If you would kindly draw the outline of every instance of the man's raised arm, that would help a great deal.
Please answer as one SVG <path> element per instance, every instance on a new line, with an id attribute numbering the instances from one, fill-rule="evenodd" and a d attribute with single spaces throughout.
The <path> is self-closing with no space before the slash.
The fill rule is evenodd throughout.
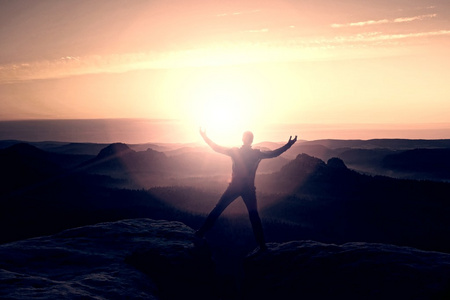
<path id="1" fill-rule="evenodd" d="M 211 140 L 206 134 L 206 130 L 200 128 L 199 133 L 200 131 L 200 134 L 206 143 L 216 152 L 224 154 L 228 154 L 229 148 L 218 145 Z"/>
<path id="2" fill-rule="evenodd" d="M 267 158 L 271 158 L 276 157 L 280 155 L 291 147 L 297 140 L 297 136 L 296 135 L 294 139 L 292 139 L 292 136 L 290 136 L 289 141 L 283 146 L 277 149 L 270 151 L 261 151 L 263 160 L 264 159 Z"/>

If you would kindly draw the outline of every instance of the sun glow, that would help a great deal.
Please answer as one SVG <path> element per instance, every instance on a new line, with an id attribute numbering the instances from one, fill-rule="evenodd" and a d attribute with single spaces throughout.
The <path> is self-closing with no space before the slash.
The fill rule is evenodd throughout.
<path id="1" fill-rule="evenodd" d="M 189 107 L 191 120 L 195 125 L 203 127 L 212 138 L 217 137 L 217 142 L 224 145 L 235 146 L 240 143 L 242 132 L 249 130 L 254 130 L 260 114 L 260 106 L 257 102 L 261 102 L 260 88 L 258 87 L 256 78 L 248 74 L 244 74 L 239 72 L 228 70 L 227 72 L 213 73 L 204 76 L 194 84 L 192 92 L 189 96 Z"/>

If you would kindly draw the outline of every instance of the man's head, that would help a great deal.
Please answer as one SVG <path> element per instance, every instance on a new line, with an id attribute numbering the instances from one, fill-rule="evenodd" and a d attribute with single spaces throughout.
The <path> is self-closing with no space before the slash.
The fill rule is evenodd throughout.
<path id="1" fill-rule="evenodd" d="M 253 141 L 253 133 L 249 131 L 247 131 L 243 133 L 242 141 L 245 146 L 251 146 L 251 145 Z"/>

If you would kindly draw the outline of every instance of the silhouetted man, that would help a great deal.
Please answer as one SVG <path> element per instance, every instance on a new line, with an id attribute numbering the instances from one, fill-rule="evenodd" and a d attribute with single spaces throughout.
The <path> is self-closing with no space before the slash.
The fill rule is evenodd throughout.
<path id="1" fill-rule="evenodd" d="M 250 131 L 244 132 L 242 139 L 243 145 L 239 148 L 228 148 L 217 145 L 212 140 L 208 138 L 205 131 L 200 128 L 200 134 L 208 145 L 215 151 L 231 157 L 232 161 L 232 177 L 231 182 L 228 187 L 219 200 L 215 207 L 210 213 L 201 228 L 194 234 L 199 238 L 203 237 L 206 232 L 213 227 L 214 223 L 227 206 L 233 202 L 237 197 L 241 196 L 248 210 L 250 220 L 255 238 L 260 248 L 261 252 L 267 249 L 265 242 L 261 221 L 257 209 L 257 204 L 254 181 L 257 168 L 261 160 L 278 156 L 290 148 L 297 140 L 297 135 L 293 140 L 291 136 L 288 142 L 284 146 L 272 151 L 263 151 L 252 148 L 253 135 Z"/>

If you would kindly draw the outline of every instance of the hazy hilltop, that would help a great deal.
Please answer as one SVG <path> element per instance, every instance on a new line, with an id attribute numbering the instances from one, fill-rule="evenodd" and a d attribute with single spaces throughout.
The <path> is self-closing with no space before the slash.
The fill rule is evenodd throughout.
<path id="1" fill-rule="evenodd" d="M 145 172 L 152 173 L 159 173 L 163 174 L 170 171 L 167 162 L 167 158 L 165 154 L 148 148 L 146 151 L 136 151 L 131 149 L 128 145 L 121 143 L 114 143 L 102 149 L 96 157 L 82 164 L 81 167 L 92 173 L 108 174 L 121 173 L 128 174 L 136 172 L 139 173 Z"/>
<path id="2" fill-rule="evenodd" d="M 331 149 L 348 148 L 373 149 L 379 148 L 383 149 L 400 150 L 404 150 L 418 148 L 450 148 L 450 139 L 441 139 L 437 140 L 427 139 L 381 139 L 359 140 L 347 140 L 325 139 L 322 140 L 306 141 L 300 144 L 311 145 L 321 145 Z"/>
<path id="3" fill-rule="evenodd" d="M 450 181 L 449 167 L 450 158 L 447 154 L 450 148 L 450 140 L 420 140 L 398 139 L 348 140 L 330 140 L 299 141 L 288 151 L 278 158 L 263 161 L 259 169 L 259 173 L 268 173 L 277 171 L 289 160 L 295 159 L 298 154 L 304 153 L 326 161 L 334 156 L 343 160 L 348 167 L 357 171 L 373 175 L 382 175 L 401 178 L 439 180 Z M 192 175 L 198 172 L 200 176 L 206 174 L 210 175 L 226 174 L 230 171 L 229 159 L 213 152 L 206 145 L 186 144 L 167 144 L 147 143 L 126 145 L 137 153 L 135 161 L 142 159 L 142 153 L 150 149 L 164 154 L 168 157 L 173 158 L 171 165 L 164 165 L 165 170 L 171 170 L 178 173 Z M 42 150 L 53 153 L 74 155 L 71 160 L 61 159 L 59 163 L 80 163 L 94 157 L 111 144 L 83 143 L 44 142 L 25 142 Z M 266 149 L 274 149 L 280 147 L 283 143 L 264 142 L 253 145 L 255 148 Z M 6 140 L 0 142 L 0 149 L 9 147 L 22 141 Z M 141 168 L 150 170 L 153 168 L 143 163 Z M 133 165 L 139 165 L 136 161 Z"/>
<path id="4" fill-rule="evenodd" d="M 447 217 L 450 212 L 450 184 L 440 182 L 407 180 L 378 176 L 363 175 L 347 168 L 341 159 L 333 158 L 326 163 L 318 159 L 302 154 L 282 168 L 280 172 L 261 176 L 258 183 L 263 191 L 276 191 L 286 194 L 264 208 L 264 213 L 271 217 L 296 223 L 304 227 L 305 234 L 312 234 L 311 238 L 335 242 L 354 241 L 365 241 L 391 243 L 449 252 L 450 248 L 450 222 Z"/>
<path id="5" fill-rule="evenodd" d="M 0 186 L 0 194 L 27 186 L 29 186 L 48 179 L 62 172 L 62 168 L 57 162 L 59 161 L 60 155 L 53 155 L 26 143 L 17 143 L 5 149 L 0 149 L 0 159 L 2 178 L 2 183 Z"/>
<path id="6" fill-rule="evenodd" d="M 386 169 L 392 170 L 394 172 L 399 172 L 408 174 L 412 177 L 419 177 L 424 174 L 428 175 L 430 178 L 441 179 L 450 179 L 450 148 L 444 148 L 442 149 L 418 149 L 403 151 L 399 153 L 396 153 L 385 156 L 382 161 L 382 166 Z"/>
<path id="7" fill-rule="evenodd" d="M 349 168 L 362 172 L 374 175 L 383 175 L 400 178 L 439 180 L 450 181 L 450 175 L 448 172 L 448 167 L 450 163 L 450 158 L 447 154 L 450 148 L 450 140 L 420 140 L 398 139 L 375 139 L 371 140 L 328 140 L 306 141 L 297 143 L 289 153 L 292 160 L 297 155 L 303 153 L 320 158 L 325 161 L 333 157 L 337 157 L 343 160 Z"/>

